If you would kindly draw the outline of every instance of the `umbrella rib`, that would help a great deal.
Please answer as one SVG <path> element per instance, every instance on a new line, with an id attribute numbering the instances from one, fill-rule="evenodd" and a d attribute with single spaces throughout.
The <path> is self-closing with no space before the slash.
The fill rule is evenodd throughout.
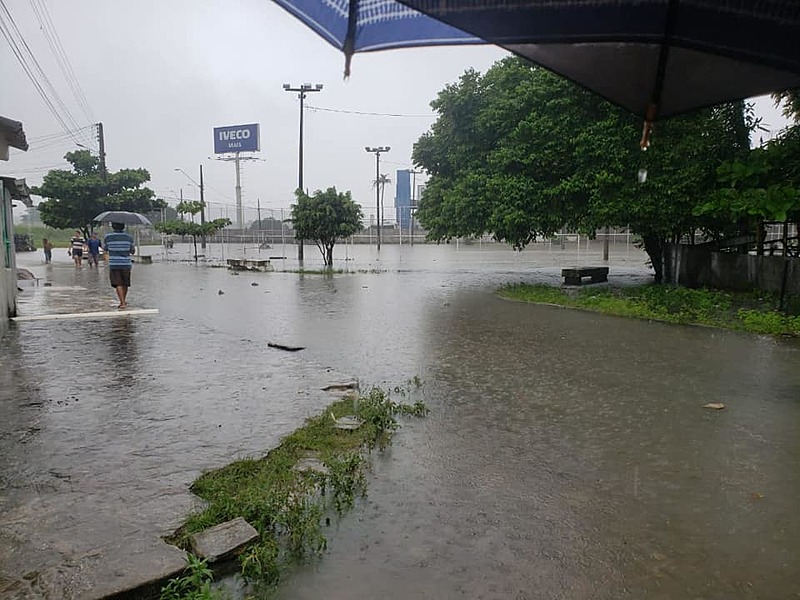
<path id="1" fill-rule="evenodd" d="M 345 56 L 345 67 L 344 76 L 346 80 L 350 75 L 350 70 L 351 60 L 355 52 L 355 40 L 357 25 L 358 0 L 350 0 L 348 8 L 349 9 L 346 36 L 344 40 L 343 49 Z"/>
<path id="2" fill-rule="evenodd" d="M 653 124 L 658 115 L 664 83 L 667 63 L 669 57 L 671 41 L 674 27 L 679 0 L 669 0 L 665 17 L 665 22 L 663 38 L 660 46 L 654 86 L 651 97 L 651 101 L 647 108 L 640 146 L 645 151 L 649 145 Z"/>

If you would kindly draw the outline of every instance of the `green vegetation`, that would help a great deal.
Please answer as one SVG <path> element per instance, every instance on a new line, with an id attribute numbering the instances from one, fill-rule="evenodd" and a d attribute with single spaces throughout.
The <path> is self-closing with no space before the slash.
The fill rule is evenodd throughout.
<path id="1" fill-rule="evenodd" d="M 241 516 L 258 530 L 261 538 L 239 557 L 241 573 L 247 582 L 264 589 L 274 588 L 286 567 L 318 557 L 325 549 L 327 542 L 322 530 L 323 522 L 329 523 L 330 515 L 340 515 L 352 507 L 356 499 L 366 494 L 365 462 L 364 451 L 385 448 L 399 425 L 397 417 L 401 415 L 424 416 L 429 411 L 421 401 L 408 404 L 393 401 L 388 392 L 375 388 L 363 396 L 351 395 L 333 403 L 321 415 L 308 419 L 305 425 L 287 437 L 263 458 L 247 458 L 201 476 L 193 484 L 192 491 L 209 503 L 205 509 L 193 515 L 168 541 L 187 549 L 190 534 Z M 335 428 L 337 418 L 355 415 L 364 423 L 354 431 Z M 303 459 L 315 459 L 325 466 L 328 471 L 296 468 Z M 421 386 L 422 382 L 416 377 L 406 389 L 396 388 L 396 392 L 405 395 L 407 389 Z M 205 596 L 165 596 L 167 600 Z M 193 590 L 201 589 L 206 579 L 200 578 Z M 173 589 L 187 590 L 171 581 Z"/>
<path id="2" fill-rule="evenodd" d="M 54 169 L 45 175 L 42 185 L 31 189 L 32 193 L 46 199 L 37 205 L 43 223 L 51 227 L 81 229 L 86 237 L 93 226 L 93 217 L 106 210 L 123 210 L 144 213 L 166 207 L 166 203 L 155 198 L 152 190 L 141 186 L 150 180 L 150 173 L 145 169 L 125 169 L 115 172 L 105 172 L 99 158 L 92 155 L 87 149 L 66 153 L 64 158 L 71 166 L 71 170 Z"/>
<path id="3" fill-rule="evenodd" d="M 360 230 L 363 217 L 360 205 L 354 202 L 350 192 L 339 193 L 334 186 L 324 191 L 318 190 L 310 196 L 300 190 L 296 191 L 297 203 L 292 206 L 292 221 L 298 239 L 313 241 L 321 252 L 325 266 L 333 266 L 333 250 L 337 241 L 351 236 Z"/>
<path id="4" fill-rule="evenodd" d="M 629 226 L 641 239 L 655 272 L 655 281 L 669 280 L 664 248 L 698 232 L 713 240 L 755 237 L 759 254 L 764 252 L 764 222 L 800 223 L 800 125 L 796 122 L 771 141 L 751 150 L 750 134 L 758 135 L 759 122 L 750 104 L 739 102 L 717 106 L 660 121 L 646 154 L 638 148 L 641 120 L 562 78 L 514 57 L 497 62 L 483 74 L 470 70 L 440 92 L 431 105 L 437 113 L 436 121 L 414 146 L 413 160 L 431 174 L 416 215 L 436 242 L 489 233 L 519 249 L 538 238 L 546 238 L 564 228 L 593 236 L 601 227 Z M 797 90 L 778 96 L 795 119 L 799 115 Z"/>
<path id="5" fill-rule="evenodd" d="M 52 242 L 56 248 L 68 248 L 70 245 L 70 241 L 74 233 L 75 229 L 55 229 L 43 226 L 29 226 L 16 224 L 15 227 L 15 233 L 22 234 L 30 234 L 37 248 L 40 249 L 42 245 L 42 241 L 45 237 Z"/>
<path id="6" fill-rule="evenodd" d="M 161 591 L 160 600 L 216 600 L 222 598 L 220 594 L 212 589 L 213 573 L 208 567 L 206 562 L 188 553 L 185 574 L 179 578 L 172 579 Z"/>
<path id="7" fill-rule="evenodd" d="M 545 303 L 596 311 L 601 313 L 681 324 L 696 324 L 763 334 L 800 336 L 800 298 L 791 298 L 788 314 L 775 311 L 777 300 L 774 295 L 762 292 L 728 292 L 704 289 L 699 290 L 672 286 L 646 286 L 626 288 L 583 288 L 573 295 L 553 286 L 518 284 L 501 289 L 499 293 L 506 298 L 530 302 Z"/>
<path id="8" fill-rule="evenodd" d="M 191 236 L 193 241 L 194 253 L 194 259 L 196 263 L 198 259 L 197 238 L 210 236 L 232 223 L 228 218 L 219 218 L 203 223 L 196 223 L 192 221 L 184 221 L 174 220 L 155 224 L 155 229 L 160 232 L 169 235 Z M 196 202 L 188 203 L 184 202 L 179 205 L 179 210 L 190 206 L 198 212 L 201 211 L 202 203 Z M 187 211 L 194 215 L 195 212 Z"/>

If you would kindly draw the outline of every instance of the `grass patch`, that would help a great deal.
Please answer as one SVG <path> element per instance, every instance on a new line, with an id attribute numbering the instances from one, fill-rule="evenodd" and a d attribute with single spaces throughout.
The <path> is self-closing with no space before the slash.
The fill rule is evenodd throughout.
<path id="1" fill-rule="evenodd" d="M 356 499 L 366 495 L 365 453 L 375 448 L 382 449 L 390 443 L 391 435 L 399 426 L 397 416 L 424 416 L 429 411 L 421 401 L 410 404 L 394 402 L 388 392 L 376 388 L 363 396 L 351 395 L 333 403 L 321 414 L 307 420 L 305 425 L 283 439 L 280 445 L 263 457 L 239 460 L 223 468 L 205 473 L 193 483 L 191 490 L 209 503 L 205 509 L 191 516 L 167 541 L 188 550 L 190 535 L 234 518 L 242 517 L 257 529 L 261 538 L 239 557 L 241 573 L 245 580 L 257 588 L 268 589 L 275 587 L 286 568 L 319 556 L 328 544 L 323 533 L 323 522 L 329 524 L 331 516 L 341 515 L 352 507 Z M 357 430 L 343 430 L 335 428 L 335 419 L 353 414 L 364 422 Z M 294 468 L 301 459 L 315 458 L 327 467 L 328 473 L 308 470 L 301 471 Z M 196 586 L 186 590 L 172 580 L 172 588 L 183 590 L 184 596 L 167 595 L 169 585 L 162 592 L 162 599 L 195 598 Z M 403 395 L 413 386 L 420 387 L 421 383 L 417 377 L 405 389 L 394 388 Z M 202 586 L 206 579 L 194 577 Z"/>
<path id="2" fill-rule="evenodd" d="M 732 292 L 704 289 L 694 289 L 664 285 L 653 285 L 623 288 L 583 288 L 574 293 L 567 293 L 562 289 L 545 285 L 516 284 L 501 289 L 499 293 L 502 297 L 529 302 L 546 303 L 595 311 L 607 314 L 653 320 L 679 324 L 697 324 L 761 334 L 800 336 L 800 297 L 790 297 L 785 314 L 777 310 L 778 300 L 775 294 L 764 292 Z"/>

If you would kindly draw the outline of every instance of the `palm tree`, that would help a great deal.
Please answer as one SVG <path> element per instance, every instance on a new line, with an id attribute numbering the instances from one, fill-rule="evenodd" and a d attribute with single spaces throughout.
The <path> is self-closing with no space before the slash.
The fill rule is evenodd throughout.
<path id="1" fill-rule="evenodd" d="M 391 184 L 392 181 L 387 174 L 380 174 L 379 178 L 373 181 L 373 188 L 380 186 L 381 200 L 380 213 L 378 216 L 378 226 L 379 228 L 383 225 L 384 207 L 385 188 L 387 184 Z"/>

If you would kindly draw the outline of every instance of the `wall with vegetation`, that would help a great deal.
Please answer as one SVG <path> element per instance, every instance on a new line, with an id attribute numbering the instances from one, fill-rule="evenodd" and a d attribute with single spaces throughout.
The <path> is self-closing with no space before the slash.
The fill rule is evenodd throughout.
<path id="1" fill-rule="evenodd" d="M 785 276 L 786 280 L 786 293 L 792 295 L 800 295 L 800 259 L 790 258 L 786 260 L 779 256 L 757 256 L 747 254 L 716 252 L 701 248 L 687 245 L 672 245 L 667 253 L 667 259 L 675 269 L 670 272 L 677 274 L 677 283 L 693 288 L 708 287 L 717 289 L 742 291 L 755 289 L 780 293 Z"/>

